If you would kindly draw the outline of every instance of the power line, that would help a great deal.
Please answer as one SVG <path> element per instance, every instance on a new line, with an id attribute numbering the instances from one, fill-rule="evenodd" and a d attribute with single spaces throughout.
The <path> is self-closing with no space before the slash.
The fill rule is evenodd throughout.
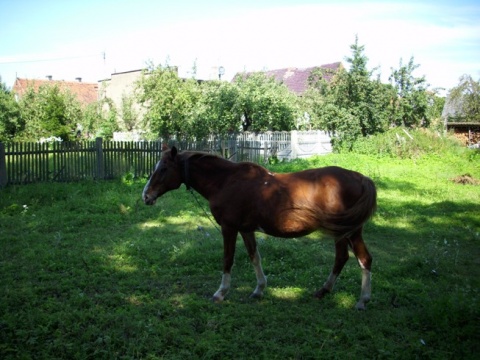
<path id="1" fill-rule="evenodd" d="M 63 57 L 55 58 L 43 59 L 27 60 L 7 61 L 0 61 L 0 64 L 15 64 L 28 63 L 45 62 L 54 61 L 71 60 L 78 59 L 95 57 L 99 56 L 99 54 L 92 54 L 90 55 L 83 55 L 79 56 Z M 104 60 L 105 60 L 105 54 L 103 51 L 100 55 L 101 55 Z"/>

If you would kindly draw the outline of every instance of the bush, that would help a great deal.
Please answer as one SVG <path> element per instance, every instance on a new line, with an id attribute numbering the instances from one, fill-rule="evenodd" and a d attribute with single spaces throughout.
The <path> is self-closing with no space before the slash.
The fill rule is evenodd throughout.
<path id="1" fill-rule="evenodd" d="M 388 157 L 405 159 L 416 158 L 426 155 L 432 155 L 445 156 L 445 154 L 460 154 L 469 152 L 458 140 L 451 136 L 442 134 L 439 132 L 426 129 L 421 129 L 415 130 L 399 127 L 390 130 L 384 133 L 374 135 L 358 139 L 353 145 L 351 151 L 358 154 L 375 155 L 379 157 Z"/>

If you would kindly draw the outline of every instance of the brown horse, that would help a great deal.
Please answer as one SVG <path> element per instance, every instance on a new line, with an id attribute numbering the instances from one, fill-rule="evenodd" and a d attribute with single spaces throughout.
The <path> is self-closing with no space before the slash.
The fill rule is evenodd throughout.
<path id="1" fill-rule="evenodd" d="M 170 149 L 165 147 L 161 158 L 143 191 L 143 199 L 146 205 L 153 205 L 158 197 L 185 184 L 187 189 L 192 188 L 208 200 L 211 211 L 216 222 L 220 225 L 224 244 L 224 265 L 221 285 L 213 296 L 213 300 L 218 302 L 223 300 L 230 286 L 237 234 L 241 235 L 256 273 L 257 285 L 251 297 L 261 297 L 266 286 L 266 279 L 261 264 L 261 260 L 254 233 L 258 231 L 277 237 L 292 238 L 306 235 L 316 230 L 322 230 L 334 237 L 336 254 L 333 268 L 328 278 L 321 289 L 315 293 L 316 298 L 321 298 L 332 289 L 337 278 L 349 257 L 348 246 L 352 248 L 362 270 L 362 281 L 360 298 L 356 305 L 357 309 L 364 309 L 371 296 L 371 267 L 372 259 L 362 238 L 363 225 L 374 213 L 376 206 L 376 189 L 372 180 L 360 173 L 333 166 L 285 174 L 273 173 L 256 164 L 248 162 L 234 163 L 214 155 L 198 152 L 178 152 L 174 146 Z"/>

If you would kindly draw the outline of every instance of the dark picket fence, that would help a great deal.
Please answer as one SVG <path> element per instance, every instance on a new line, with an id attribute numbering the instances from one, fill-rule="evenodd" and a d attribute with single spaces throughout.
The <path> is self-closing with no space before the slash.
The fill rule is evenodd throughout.
<path id="1" fill-rule="evenodd" d="M 127 142 L 113 141 L 103 141 L 100 137 L 93 141 L 64 142 L 42 143 L 0 143 L 0 186 L 15 184 L 22 184 L 38 182 L 66 182 L 90 179 L 110 179 L 117 178 L 125 174 L 130 173 L 135 177 L 147 176 L 151 171 L 154 164 L 158 160 L 162 144 L 158 141 Z"/>
<path id="2" fill-rule="evenodd" d="M 36 143 L 32 142 L 0 143 L 0 186 L 41 182 L 66 182 L 90 179 L 113 179 L 129 173 L 134 179 L 149 176 L 160 155 L 163 141 L 104 141 L 101 137 L 93 141 L 55 142 Z M 263 163 L 272 158 L 281 160 L 331 152 L 329 137 L 323 132 L 295 132 L 244 133 L 227 136 L 212 136 L 200 141 L 185 141 L 173 139 L 167 141 L 169 145 L 175 145 L 181 150 L 194 150 L 215 153 L 236 162 L 241 161 L 249 161 Z"/>

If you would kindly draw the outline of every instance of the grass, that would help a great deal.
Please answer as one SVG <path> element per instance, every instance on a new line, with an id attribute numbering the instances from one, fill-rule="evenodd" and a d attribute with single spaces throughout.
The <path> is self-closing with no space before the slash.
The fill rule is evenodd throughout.
<path id="1" fill-rule="evenodd" d="M 179 359 L 189 358 L 282 359 L 391 359 L 440 359 L 475 358 L 480 352 L 480 260 L 480 186 L 455 184 L 450 179 L 466 173 L 480 180 L 479 160 L 475 153 L 444 153 L 403 158 L 357 154 L 336 154 L 272 166 L 274 171 L 290 171 L 333 164 L 360 171 L 373 178 L 378 186 L 379 206 L 376 216 L 365 228 L 365 240 L 374 258 L 372 300 L 364 313 L 353 309 L 360 290 L 360 270 L 353 258 L 348 262 L 331 295 L 318 302 L 312 295 L 321 286 L 332 267 L 334 254 L 332 240 L 314 234 L 304 238 L 285 240 L 259 234 L 258 239 L 269 284 L 262 301 L 248 298 L 255 285 L 255 277 L 242 243 L 238 243 L 231 291 L 222 305 L 212 304 L 209 299 L 220 283 L 222 263 L 222 243 L 220 235 L 192 196 L 182 188 L 161 198 L 154 207 L 144 206 L 139 197 L 145 181 L 133 181 L 127 177 L 120 181 L 67 184 L 39 184 L 7 187 L 0 192 L 0 359 Z"/>

